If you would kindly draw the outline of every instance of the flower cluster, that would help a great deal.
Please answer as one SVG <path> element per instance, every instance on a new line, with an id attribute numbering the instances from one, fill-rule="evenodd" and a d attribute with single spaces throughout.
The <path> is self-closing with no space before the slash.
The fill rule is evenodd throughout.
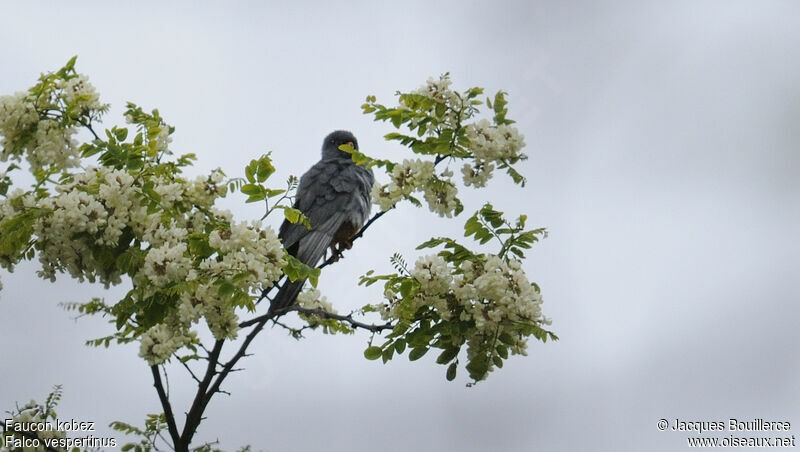
<path id="1" fill-rule="evenodd" d="M 235 339 L 239 328 L 235 302 L 227 292 L 237 292 L 246 297 L 255 296 L 273 285 L 281 276 L 284 262 L 282 246 L 277 236 L 271 228 L 262 229 L 257 222 L 231 224 L 229 230 L 214 230 L 209 235 L 209 245 L 215 252 L 193 266 L 186 252 L 186 243 L 166 241 L 162 246 L 149 250 L 142 271 L 134 280 L 150 282 L 153 292 L 160 286 L 166 288 L 183 284 L 187 287 L 180 292 L 176 309 L 168 314 L 164 322 L 151 327 L 142 337 L 140 345 L 140 355 L 152 365 L 163 363 L 180 347 L 194 340 L 194 333 L 189 329 L 202 318 L 216 339 Z M 220 281 L 232 285 L 227 291 L 221 289 Z"/>
<path id="2" fill-rule="evenodd" d="M 125 119 L 139 131 L 132 141 L 127 141 L 128 129 L 113 128 L 106 133 L 110 141 L 98 139 L 81 147 L 85 155 L 101 154 L 99 167 L 77 168 L 79 155 L 76 141 L 72 139 L 77 126 L 87 125 L 106 109 L 87 77 L 74 72 L 72 60 L 61 72 L 43 75 L 37 85 L 28 92 L 0 98 L 0 129 L 3 160 L 27 158 L 38 180 L 38 188 L 31 191 L 13 190 L 7 195 L 11 180 L 3 173 L 0 203 L 0 265 L 11 270 L 20 259 L 38 257 L 41 267 L 39 275 L 53 281 L 58 273 L 66 273 L 77 279 L 113 285 L 129 275 L 134 287 L 122 301 L 107 309 L 116 316 L 120 337 L 140 339 L 140 355 L 151 364 L 158 364 L 169 358 L 177 349 L 196 340 L 192 327 L 202 319 L 216 338 L 235 338 L 239 329 L 236 308 L 253 308 L 253 300 L 279 280 L 284 264 L 284 251 L 275 231 L 258 223 L 233 223 L 230 213 L 214 208 L 215 201 L 227 193 L 226 177 L 219 169 L 193 180 L 182 178 L 180 167 L 190 164 L 191 154 L 167 163 L 173 128 L 166 124 L 155 109 L 151 114 L 129 103 Z M 50 175 L 59 173 L 62 177 L 56 183 Z"/>
<path id="3" fill-rule="evenodd" d="M 187 330 L 167 323 L 161 323 L 152 327 L 140 336 L 140 349 L 139 356 L 146 360 L 151 365 L 157 365 L 162 363 L 172 355 L 177 349 L 190 342 L 194 339 L 194 335 Z"/>
<path id="4" fill-rule="evenodd" d="M 329 313 L 336 313 L 336 311 L 326 297 L 322 295 L 318 289 L 313 288 L 302 292 L 297 296 L 297 304 L 302 307 L 308 309 L 319 309 Z"/>
<path id="5" fill-rule="evenodd" d="M 55 119 L 47 118 L 41 119 L 28 94 L 24 93 L 17 93 L 13 95 L 0 97 L 0 135 L 4 136 L 0 142 L 2 149 L 0 153 L 0 160 L 5 161 L 11 158 L 17 160 L 24 154 L 31 167 L 35 171 L 48 167 L 68 168 L 77 166 L 79 154 L 77 142 L 72 136 L 77 132 L 74 126 L 64 126 Z"/>
<path id="6" fill-rule="evenodd" d="M 398 130 L 404 124 L 415 134 L 393 133 L 387 135 L 387 139 L 398 141 L 419 155 L 436 156 L 436 161 L 406 160 L 401 164 L 381 162 L 389 171 L 390 182 L 386 185 L 375 184 L 372 193 L 372 200 L 385 211 L 402 199 L 407 199 L 418 205 L 418 200 L 411 195 L 416 191 L 422 191 L 431 211 L 441 216 L 451 217 L 461 212 L 462 206 L 457 196 L 457 189 L 449 168 L 437 176 L 434 172 L 434 165 L 449 158 L 449 163 L 459 159 L 465 162 L 461 169 L 464 186 L 485 187 L 496 168 L 505 169 L 516 183 L 524 185 L 525 179 L 512 165 L 527 157 L 520 152 L 525 145 L 523 137 L 507 117 L 505 93 L 501 91 L 495 95 L 494 102 L 488 98 L 485 104 L 494 111 L 493 119 L 477 119 L 478 105 L 485 103 L 477 98 L 484 92 L 482 88 L 475 87 L 460 93 L 452 89 L 449 74 L 444 74 L 439 79 L 429 78 L 421 88 L 405 93 L 400 93 L 397 107 L 389 108 L 377 103 L 374 96 L 370 96 L 362 107 L 365 113 L 374 113 L 377 120 L 390 120 Z"/>
<path id="7" fill-rule="evenodd" d="M 82 280 L 99 281 L 107 285 L 120 283 L 122 274 L 130 274 L 137 289 L 137 299 L 144 299 L 183 285 L 176 308 L 166 316 L 165 324 L 156 324 L 142 336 L 140 354 L 151 363 L 161 362 L 188 341 L 190 325 L 204 318 L 215 337 L 235 337 L 238 330 L 237 304 L 220 292 L 219 281 L 230 281 L 235 291 L 253 297 L 268 288 L 281 276 L 284 263 L 281 243 L 272 228 L 262 228 L 259 223 L 233 223 L 229 213 L 212 208 L 213 200 L 227 191 L 220 171 L 193 180 L 155 178 L 152 190 L 160 198 L 160 209 L 153 210 L 143 195 L 139 182 L 129 172 L 100 167 L 77 173 L 55 187 L 55 194 L 36 200 L 32 192 L 14 191 L 0 203 L 0 220 L 10 219 L 33 209 L 43 212 L 34 219 L 32 228 L 41 265 L 40 276 L 53 280 L 60 271 Z M 137 243 L 141 258 L 139 265 L 121 266 L 112 253 L 121 248 L 126 249 Z M 211 253 L 207 256 L 198 256 L 189 249 L 190 235 L 206 234 Z M 174 208 L 178 202 L 192 207 L 184 214 L 164 220 L 163 209 Z M 3 255 L 0 264 L 11 269 L 17 258 Z"/>
<path id="8" fill-rule="evenodd" d="M 162 289 L 181 287 L 176 308 L 169 312 L 164 322 L 151 327 L 141 340 L 140 355 L 151 364 L 160 364 L 193 338 L 192 325 L 203 319 L 216 339 L 236 338 L 239 329 L 236 308 L 270 287 L 281 277 L 284 260 L 282 246 L 277 236 L 271 228 L 262 228 L 258 222 L 246 223 L 229 223 L 229 229 L 215 229 L 208 236 L 208 244 L 212 252 L 202 259 L 193 259 L 191 254 L 187 252 L 186 232 L 180 228 L 172 227 L 155 230 L 150 236 L 162 245 L 150 249 L 141 270 L 133 279 L 149 286 L 148 295 L 156 295 Z M 235 293 L 240 295 L 240 299 L 231 296 Z"/>
<path id="9" fill-rule="evenodd" d="M 338 333 L 351 334 L 355 331 L 350 325 L 333 318 L 327 318 L 323 315 L 319 315 L 316 313 L 306 313 L 300 311 L 299 316 L 303 320 L 312 328 L 321 328 L 324 334 L 336 334 Z M 337 312 L 329 301 L 321 293 L 318 289 L 313 288 L 302 292 L 298 295 L 296 300 L 299 307 L 309 310 L 318 310 L 330 314 L 337 314 Z"/>
<path id="10" fill-rule="evenodd" d="M 390 209 L 401 199 L 408 198 L 415 192 L 422 192 L 430 210 L 442 216 L 452 217 L 458 206 L 456 186 L 449 180 L 453 173 L 445 170 L 440 177 L 435 174 L 433 162 L 418 159 L 410 160 L 406 159 L 400 164 L 395 164 L 390 174 L 391 181 L 387 184 L 374 183 L 371 193 L 373 203 L 378 204 L 383 211 Z"/>
<path id="11" fill-rule="evenodd" d="M 230 223 L 230 229 L 214 230 L 210 233 L 208 244 L 214 252 L 193 265 L 186 248 L 187 242 L 166 238 L 161 246 L 150 250 L 140 273 L 134 280 L 151 284 L 151 291 L 157 292 L 160 287 L 166 289 L 180 285 L 186 286 L 180 293 L 176 309 L 168 314 L 164 322 L 151 327 L 141 339 L 140 355 L 151 364 L 159 364 L 170 357 L 176 350 L 194 338 L 189 328 L 203 318 L 216 339 L 235 338 L 238 332 L 237 302 L 228 293 L 238 293 L 248 299 L 271 287 L 281 276 L 284 263 L 283 250 L 279 239 L 271 228 L 262 228 L 258 222 L 246 223 Z M 226 291 L 221 288 L 220 282 L 231 285 Z M 166 231 L 181 230 L 178 228 L 170 228 Z"/>
<path id="12" fill-rule="evenodd" d="M 433 101 L 427 112 L 440 124 L 445 127 L 456 128 L 461 115 L 465 107 L 462 97 L 456 92 L 451 89 L 452 82 L 448 74 L 444 74 L 438 79 L 428 78 L 425 84 L 411 94 L 420 95 Z M 400 103 L 407 108 L 414 108 L 414 105 L 410 98 L 405 97 L 401 97 Z M 421 118 L 418 117 L 411 120 L 411 125 L 415 126 L 419 123 Z M 433 134 L 435 129 L 428 129 L 429 134 Z"/>
<path id="13" fill-rule="evenodd" d="M 444 328 L 443 331 L 461 331 L 448 339 L 451 346 L 458 347 L 467 343 L 467 357 L 470 362 L 478 360 L 485 363 L 485 370 L 476 375 L 482 380 L 493 368 L 498 354 L 497 341 L 502 337 L 507 350 L 514 354 L 527 355 L 527 337 L 532 333 L 519 325 L 533 326 L 546 325 L 551 322 L 541 314 L 542 299 L 537 286 L 530 282 L 521 266 L 521 262 L 515 259 L 506 261 L 495 255 L 490 255 L 474 260 L 466 260 L 456 266 L 438 255 L 420 257 L 408 274 L 419 286 L 411 298 L 404 298 L 392 287 L 387 287 L 385 295 L 389 303 L 379 310 L 384 320 L 405 318 L 410 313 L 416 313 L 419 319 L 419 309 L 429 311 L 429 317 L 445 323 L 463 324 L 465 328 Z"/>
<path id="14" fill-rule="evenodd" d="M 419 159 L 412 160 L 404 160 L 402 164 L 395 165 L 390 174 L 391 182 L 385 185 L 376 182 L 373 186 L 371 194 L 373 203 L 378 204 L 383 211 L 388 210 L 392 207 L 399 201 L 413 192 L 419 190 L 423 190 L 428 181 L 433 177 L 434 171 L 433 163 Z"/>
<path id="15" fill-rule="evenodd" d="M 99 96 L 93 85 L 90 84 L 86 75 L 82 74 L 77 75 L 65 80 L 59 80 L 56 86 L 63 91 L 63 99 L 71 106 L 82 113 L 101 110 L 106 107 L 100 103 Z"/>
<path id="16" fill-rule="evenodd" d="M 467 125 L 466 134 L 469 141 L 469 148 L 473 155 L 473 164 L 465 164 L 462 170 L 465 185 L 472 185 L 476 187 L 483 187 L 491 176 L 494 166 L 494 162 L 515 162 L 524 157 L 520 150 L 525 146 L 524 137 L 516 128 L 506 124 L 495 125 L 486 119 L 482 119 L 477 122 Z"/>

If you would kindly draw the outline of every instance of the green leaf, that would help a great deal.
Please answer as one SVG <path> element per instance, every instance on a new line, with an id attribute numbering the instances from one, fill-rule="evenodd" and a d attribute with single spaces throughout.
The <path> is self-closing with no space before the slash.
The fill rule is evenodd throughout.
<path id="1" fill-rule="evenodd" d="M 445 243 L 451 242 L 452 240 L 445 238 L 437 237 L 439 238 L 432 238 L 416 247 L 417 250 L 428 248 L 432 248 Z"/>
<path id="2" fill-rule="evenodd" d="M 258 182 L 264 182 L 275 172 L 275 168 L 272 163 L 270 158 L 267 156 L 263 156 L 259 161 L 259 163 L 256 174 Z"/>
<path id="3" fill-rule="evenodd" d="M 506 332 L 504 332 L 499 335 L 498 339 L 504 344 L 509 345 L 513 345 L 515 342 L 511 335 Z"/>
<path id="4" fill-rule="evenodd" d="M 483 379 L 488 371 L 488 358 L 484 355 L 478 355 L 471 360 L 466 366 L 467 371 L 472 379 L 477 381 Z"/>
<path id="5" fill-rule="evenodd" d="M 390 346 L 388 347 L 382 351 L 382 355 L 381 355 L 383 363 L 390 361 L 394 353 L 394 347 Z"/>
<path id="6" fill-rule="evenodd" d="M 503 345 L 499 345 L 496 347 L 496 351 L 500 358 L 507 359 L 509 355 L 507 347 Z"/>
<path id="7" fill-rule="evenodd" d="M 417 293 L 418 284 L 415 279 L 410 278 L 406 278 L 401 282 L 400 287 L 400 293 L 403 298 L 407 298 L 411 297 Z"/>
<path id="8" fill-rule="evenodd" d="M 234 285 L 227 281 L 224 280 L 218 283 L 219 286 L 218 291 L 218 296 L 222 297 L 226 297 L 231 295 L 236 289 Z"/>
<path id="9" fill-rule="evenodd" d="M 285 256 L 286 258 L 286 263 L 283 268 L 284 272 L 292 282 L 304 279 L 308 279 L 313 286 L 316 287 L 321 270 L 321 269 L 308 266 L 293 256 L 287 253 Z"/>
<path id="10" fill-rule="evenodd" d="M 453 360 L 458 354 L 460 350 L 460 347 L 448 347 L 442 351 L 442 352 L 437 358 L 436 362 L 439 364 L 445 364 Z"/>
<path id="11" fill-rule="evenodd" d="M 280 206 L 284 211 L 284 215 L 286 219 L 291 223 L 296 224 L 300 224 L 304 225 L 308 230 L 312 229 L 309 220 L 300 210 L 290 207 L 284 206 Z"/>
<path id="12" fill-rule="evenodd" d="M 187 238 L 188 248 L 191 254 L 200 258 L 206 258 L 212 255 L 216 251 L 210 246 L 208 234 L 200 233 L 191 233 Z"/>
<path id="13" fill-rule="evenodd" d="M 260 193 L 264 193 L 264 190 L 262 186 L 258 184 L 250 183 L 252 184 L 246 184 L 241 187 L 241 191 L 243 194 L 250 195 L 256 195 Z"/>
<path id="14" fill-rule="evenodd" d="M 382 353 L 382 351 L 381 347 L 375 346 L 370 346 L 364 351 L 364 355 L 366 359 L 371 360 L 375 360 L 381 357 Z"/>
<path id="15" fill-rule="evenodd" d="M 429 349 L 428 347 L 418 347 L 412 349 L 409 354 L 409 360 L 411 361 L 415 361 L 417 360 L 426 354 Z"/>
<path id="16" fill-rule="evenodd" d="M 446 373 L 446 377 L 447 381 L 452 381 L 455 379 L 457 372 L 457 362 L 452 362 L 448 367 Z"/>
<path id="17" fill-rule="evenodd" d="M 113 127 L 112 130 L 117 140 L 121 142 L 124 141 L 127 137 L 128 133 L 128 129 L 126 128 L 121 128 Z"/>
<path id="18" fill-rule="evenodd" d="M 394 347 L 396 351 L 398 354 L 402 354 L 404 351 L 406 347 L 406 341 L 402 339 L 399 339 L 394 342 Z"/>

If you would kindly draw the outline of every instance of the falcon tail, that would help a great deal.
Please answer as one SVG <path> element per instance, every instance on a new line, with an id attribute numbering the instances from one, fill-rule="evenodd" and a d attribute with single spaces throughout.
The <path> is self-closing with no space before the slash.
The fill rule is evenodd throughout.
<path id="1" fill-rule="evenodd" d="M 307 233 L 300 243 L 295 257 L 305 264 L 314 267 L 321 260 L 332 240 L 332 235 L 314 230 Z M 306 280 L 305 279 L 292 282 L 287 279 L 273 300 L 270 306 L 269 313 L 272 313 L 279 309 L 292 305 L 295 301 L 297 296 L 301 291 Z"/>

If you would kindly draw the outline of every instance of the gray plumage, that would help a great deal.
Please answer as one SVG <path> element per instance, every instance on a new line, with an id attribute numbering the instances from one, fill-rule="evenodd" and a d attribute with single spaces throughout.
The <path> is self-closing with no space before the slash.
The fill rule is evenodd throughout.
<path id="1" fill-rule="evenodd" d="M 279 230 L 279 237 L 289 253 L 308 266 L 316 267 L 329 247 L 335 255 L 352 246 L 351 238 L 363 227 L 370 213 L 370 193 L 374 180 L 372 171 L 355 164 L 349 154 L 340 150 L 339 146 L 350 143 L 354 149 L 358 149 L 357 141 L 352 133 L 340 130 L 329 134 L 323 142 L 321 160 L 314 165 L 301 177 L 294 206 L 308 218 L 312 228 L 284 221 Z M 306 281 L 285 282 L 271 303 L 270 312 L 292 305 Z"/>

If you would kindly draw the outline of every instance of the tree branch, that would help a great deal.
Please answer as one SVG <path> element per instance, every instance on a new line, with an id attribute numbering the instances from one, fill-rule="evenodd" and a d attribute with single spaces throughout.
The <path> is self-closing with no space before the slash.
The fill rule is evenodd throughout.
<path id="1" fill-rule="evenodd" d="M 300 313 L 325 319 L 331 319 L 345 322 L 354 328 L 360 328 L 374 333 L 392 329 L 396 326 L 391 322 L 387 322 L 379 325 L 375 324 L 367 324 L 353 319 L 353 313 L 346 315 L 331 313 L 320 308 L 309 309 L 295 305 L 290 308 Z"/>
<path id="2" fill-rule="evenodd" d="M 270 320 L 271 318 L 279 316 L 292 311 L 307 315 L 314 316 L 325 319 L 331 319 L 345 322 L 354 328 L 358 328 L 373 332 L 379 332 L 394 328 L 394 324 L 390 322 L 383 324 L 370 324 L 358 321 L 353 318 L 353 312 L 347 315 L 343 315 L 329 312 L 319 308 L 305 308 L 298 305 L 292 305 L 273 313 L 261 315 L 249 320 L 241 322 L 239 326 L 241 329 L 256 324 Z"/>
<path id="3" fill-rule="evenodd" d="M 224 342 L 224 340 L 217 340 L 208 357 L 208 362 L 205 374 L 199 385 L 190 409 L 186 416 L 186 422 L 182 433 L 175 445 L 176 452 L 188 452 L 188 448 L 191 443 L 191 440 L 203 418 L 202 415 L 213 393 L 207 390 L 217 372 L 216 368 Z"/>
<path id="4" fill-rule="evenodd" d="M 154 385 L 157 391 L 162 408 L 163 408 L 169 432 L 176 449 L 176 451 L 180 443 L 181 437 L 178 431 L 171 405 L 162 383 L 159 369 L 157 365 L 152 365 L 151 370 L 154 381 Z"/>
<path id="5" fill-rule="evenodd" d="M 224 364 L 223 368 L 218 374 L 213 384 L 206 393 L 203 399 L 203 410 L 208 403 L 209 403 L 215 392 L 221 392 L 220 387 L 222 383 L 232 370 L 237 362 L 244 356 L 249 345 L 255 337 L 263 328 L 269 319 L 278 314 L 273 313 L 268 315 L 262 316 L 263 318 L 255 324 L 253 330 L 249 333 L 236 353 L 228 362 Z M 280 310 L 276 312 L 282 312 L 282 310 Z"/>

